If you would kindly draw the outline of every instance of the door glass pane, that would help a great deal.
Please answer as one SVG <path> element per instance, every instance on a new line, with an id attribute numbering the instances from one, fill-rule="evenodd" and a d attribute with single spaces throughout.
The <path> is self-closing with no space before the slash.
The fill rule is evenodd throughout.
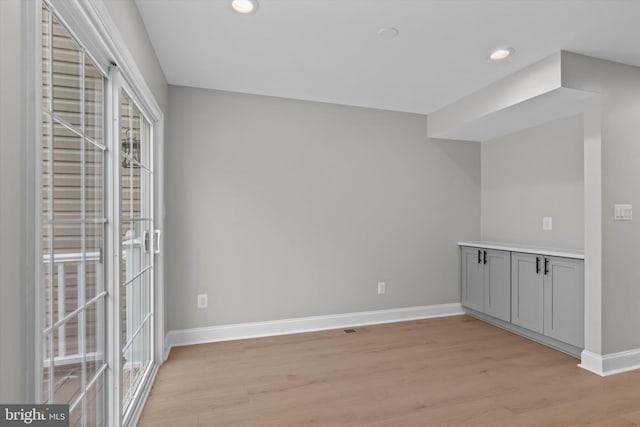
<path id="1" fill-rule="evenodd" d="M 86 378 L 87 384 L 93 380 L 95 375 L 106 362 L 106 356 L 105 351 L 106 345 L 103 321 L 105 308 L 104 299 L 100 299 L 87 307 L 86 314 L 86 355 L 87 359 L 86 368 Z"/>
<path id="2" fill-rule="evenodd" d="M 42 73 L 42 107 L 47 110 L 52 111 L 51 100 L 51 81 L 52 77 L 51 73 L 52 69 L 51 52 L 51 41 L 52 43 L 51 35 L 52 17 L 48 10 L 45 7 L 42 12 L 42 59 L 41 63 Z"/>
<path id="3" fill-rule="evenodd" d="M 55 115 L 66 122 L 78 127 L 81 127 L 81 95 L 82 77 L 83 73 L 81 65 L 83 58 L 83 53 L 77 43 L 70 37 L 65 29 L 54 15 L 53 20 L 52 54 L 53 62 L 53 111 Z"/>
<path id="4" fill-rule="evenodd" d="M 97 427 L 101 427 L 106 425 L 106 402 L 104 397 L 106 392 L 105 387 L 105 373 L 103 372 L 96 380 L 94 384 L 88 389 L 86 399 L 87 410 L 86 419 L 86 426 Z"/>
<path id="5" fill-rule="evenodd" d="M 85 224 L 85 300 L 89 301 L 101 292 L 105 290 L 104 279 L 103 249 L 104 245 L 104 224 L 100 223 L 96 224 L 92 223 Z"/>
<path id="6" fill-rule="evenodd" d="M 104 202 L 104 183 L 105 171 L 104 167 L 105 155 L 103 150 L 88 141 L 85 145 L 84 183 L 85 187 L 85 214 L 87 219 L 95 219 L 105 217 Z"/>
<path id="7" fill-rule="evenodd" d="M 51 399 L 50 387 L 52 387 L 51 380 L 53 376 L 53 365 L 51 362 L 51 358 L 53 346 L 53 331 L 48 333 L 44 334 L 43 341 L 43 364 L 42 368 L 43 376 L 41 386 L 42 403 L 49 403 Z"/>
<path id="8" fill-rule="evenodd" d="M 69 421 L 69 426 L 72 427 L 81 427 L 82 425 L 82 402 L 80 402 L 80 403 L 70 410 Z"/>
<path id="9" fill-rule="evenodd" d="M 50 197 L 52 192 L 53 178 L 51 167 L 51 142 L 52 138 L 51 121 L 48 115 L 44 114 L 42 116 L 42 161 L 41 165 L 42 169 L 41 183 L 42 187 L 41 214 L 41 218 L 44 225 L 49 218 L 50 210 L 49 204 L 51 200 Z"/>
<path id="10" fill-rule="evenodd" d="M 150 162 L 152 149 L 150 137 L 151 126 L 127 93 L 122 90 L 120 101 L 120 169 L 121 203 L 120 207 L 121 223 L 121 266 L 120 270 L 121 290 L 121 323 L 122 383 L 123 415 L 132 406 L 137 387 L 144 381 L 144 376 L 152 359 L 151 338 L 153 321 L 149 311 L 152 304 L 152 294 L 149 289 L 153 275 L 152 270 L 153 252 L 150 246 L 153 226 L 152 204 L 153 178 Z"/>
<path id="11" fill-rule="evenodd" d="M 122 399 L 123 413 L 125 412 L 131 402 L 133 391 L 133 381 L 134 369 L 132 361 L 132 347 L 130 346 L 123 351 L 122 364 L 121 374 L 122 388 Z"/>
<path id="12" fill-rule="evenodd" d="M 81 209 L 82 139 L 75 133 L 65 127 L 61 123 L 54 122 L 53 149 L 52 162 L 53 160 L 53 198 L 54 218 L 58 214 L 63 214 L 67 218 L 81 219 L 82 214 Z"/>
<path id="13" fill-rule="evenodd" d="M 149 247 L 151 243 L 150 229 L 151 225 L 150 221 L 144 220 L 138 221 L 122 222 L 122 252 L 121 275 L 121 283 L 125 283 L 131 280 L 135 277 L 143 270 L 149 266 L 151 259 L 151 251 Z"/>
<path id="14" fill-rule="evenodd" d="M 82 229 L 82 224 L 60 224 L 58 225 L 51 225 L 45 229 L 43 236 L 43 242 L 53 242 L 53 247 L 44 256 L 44 261 L 43 265 L 46 279 L 51 283 L 51 292 L 45 295 L 52 298 L 51 302 L 45 299 L 45 305 L 51 306 L 53 323 L 60 321 L 83 304 L 78 298 L 80 289 L 79 283 L 82 261 L 81 247 Z"/>
<path id="15" fill-rule="evenodd" d="M 71 404 L 77 399 L 82 391 L 82 365 L 81 358 L 78 354 L 78 333 L 79 319 L 77 315 L 60 327 L 55 329 L 53 333 L 54 355 L 54 397 L 55 403 L 66 404 Z"/>
<path id="16" fill-rule="evenodd" d="M 85 73 L 84 77 L 85 97 L 85 130 L 86 134 L 97 142 L 104 145 L 103 136 L 104 104 L 104 79 L 99 71 L 93 64 L 90 58 L 85 56 Z"/>

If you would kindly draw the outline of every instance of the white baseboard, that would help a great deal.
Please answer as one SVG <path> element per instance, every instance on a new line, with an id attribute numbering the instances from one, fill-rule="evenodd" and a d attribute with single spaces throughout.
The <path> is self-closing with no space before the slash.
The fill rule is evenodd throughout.
<path id="1" fill-rule="evenodd" d="M 411 307 L 394 309 L 360 312 L 269 321 L 175 330 L 168 332 L 165 341 L 165 361 L 172 347 L 178 346 L 243 339 L 309 332 L 359 326 L 415 320 L 465 314 L 460 303 L 451 303 L 436 305 Z"/>
<path id="2" fill-rule="evenodd" d="M 589 371 L 597 374 L 601 376 L 606 376 L 616 374 L 633 370 L 640 369 L 640 349 L 634 349 L 632 350 L 604 355 L 601 355 L 585 350 L 581 353 L 581 362 L 578 366 Z"/>

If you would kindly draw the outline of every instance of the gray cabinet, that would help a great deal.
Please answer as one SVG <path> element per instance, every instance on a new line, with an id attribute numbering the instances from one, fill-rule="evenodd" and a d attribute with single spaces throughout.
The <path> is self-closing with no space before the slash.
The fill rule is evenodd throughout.
<path id="1" fill-rule="evenodd" d="M 544 274 L 544 334 L 555 339 L 568 343 L 577 347 L 584 347 L 584 262 L 575 260 L 551 257 L 545 257 Z"/>
<path id="2" fill-rule="evenodd" d="M 511 318 L 511 303 L 510 296 L 511 292 L 510 279 L 510 253 L 505 251 L 493 250 L 484 250 L 484 312 L 489 315 L 509 322 Z"/>
<path id="3" fill-rule="evenodd" d="M 465 247 L 461 247 L 462 265 L 461 299 L 464 306 L 506 321 L 510 321 L 510 255 L 508 251 L 493 250 Z"/>
<path id="4" fill-rule="evenodd" d="M 462 276 L 461 299 L 463 305 L 478 311 L 484 312 L 484 282 L 482 258 L 482 249 L 464 247 L 461 249 L 462 261 Z"/>
<path id="5" fill-rule="evenodd" d="M 519 253 L 512 253 L 511 279 L 512 295 L 512 323 L 516 325 L 541 334 L 576 347 L 584 347 L 584 272 L 583 261 L 539 255 Z"/>
<path id="6" fill-rule="evenodd" d="M 539 333 L 543 333 L 544 327 L 543 315 L 544 291 L 543 287 L 544 279 L 541 266 L 543 262 L 542 256 L 529 254 L 517 253 L 512 253 L 511 261 L 512 315 L 512 323 Z"/>

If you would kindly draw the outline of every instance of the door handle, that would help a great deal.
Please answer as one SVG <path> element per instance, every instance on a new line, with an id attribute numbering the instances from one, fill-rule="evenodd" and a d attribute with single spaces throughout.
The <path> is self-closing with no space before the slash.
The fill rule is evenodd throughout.
<path id="1" fill-rule="evenodd" d="M 487 252 L 485 249 L 484 254 L 484 264 L 487 264 L 488 260 L 487 259 Z"/>
<path id="2" fill-rule="evenodd" d="M 145 230 L 143 233 L 142 239 L 143 249 L 144 253 L 150 252 L 149 251 L 150 244 L 149 239 L 150 235 L 149 231 Z"/>
<path id="3" fill-rule="evenodd" d="M 161 250 L 160 242 L 161 240 L 161 230 L 157 229 L 153 232 L 154 239 L 153 237 L 154 243 L 154 254 L 160 254 Z"/>
<path id="4" fill-rule="evenodd" d="M 480 250 L 478 250 L 478 258 L 477 263 L 481 263 L 482 262 L 481 257 L 481 255 L 482 251 Z"/>
<path id="5" fill-rule="evenodd" d="M 549 271 L 549 259 L 545 257 L 544 262 L 544 275 L 548 275 Z"/>
<path id="6" fill-rule="evenodd" d="M 540 272 L 540 257 L 536 257 L 536 274 L 539 274 Z"/>

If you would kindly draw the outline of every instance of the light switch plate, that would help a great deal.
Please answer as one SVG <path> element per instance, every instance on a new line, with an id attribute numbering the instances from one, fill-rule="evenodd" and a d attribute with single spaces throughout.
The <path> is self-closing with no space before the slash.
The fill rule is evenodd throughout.
<path id="1" fill-rule="evenodd" d="M 632 220 L 632 204 L 614 204 L 614 219 L 617 221 L 628 221 Z"/>
<path id="2" fill-rule="evenodd" d="M 552 217 L 543 217 L 543 230 L 552 230 L 553 225 L 552 222 Z"/>

